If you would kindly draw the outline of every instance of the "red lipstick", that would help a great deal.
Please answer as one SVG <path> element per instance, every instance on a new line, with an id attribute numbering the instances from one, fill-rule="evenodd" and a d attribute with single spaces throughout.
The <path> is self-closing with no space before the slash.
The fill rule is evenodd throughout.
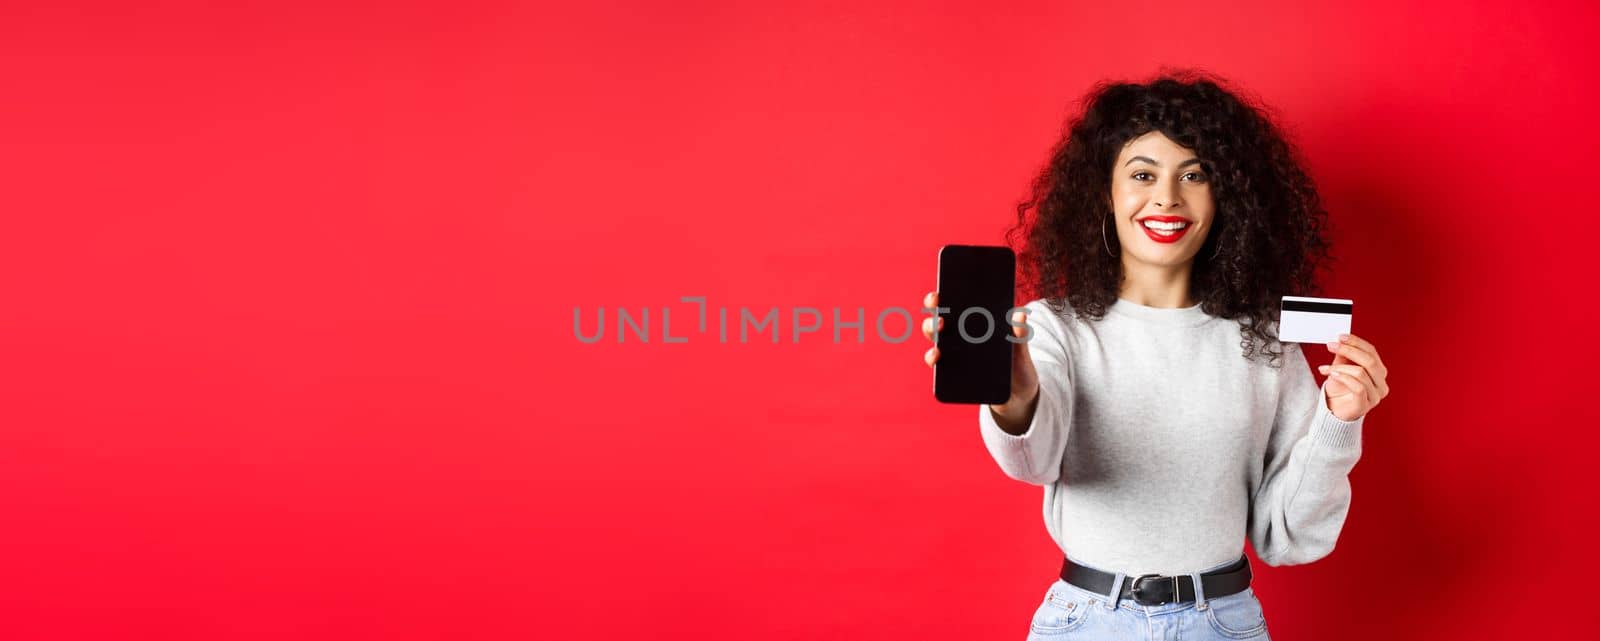
<path id="1" fill-rule="evenodd" d="M 1183 237 L 1189 229 L 1193 227 L 1193 222 L 1185 218 L 1177 216 L 1155 215 L 1136 219 L 1136 223 L 1150 239 L 1158 243 L 1167 244 L 1175 243 Z M 1186 223 L 1185 227 L 1169 233 L 1153 230 L 1142 223 L 1147 220 L 1156 222 L 1169 223 Z"/>

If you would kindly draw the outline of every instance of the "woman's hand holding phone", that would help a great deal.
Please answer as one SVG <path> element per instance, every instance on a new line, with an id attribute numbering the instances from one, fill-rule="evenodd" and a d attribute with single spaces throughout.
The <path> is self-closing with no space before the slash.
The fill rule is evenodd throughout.
<path id="1" fill-rule="evenodd" d="M 1004 404 L 989 406 L 998 424 L 1010 434 L 1024 434 L 1031 423 L 1039 390 L 1038 377 L 1028 349 L 1027 341 L 1013 342 L 1013 350 L 1010 397 Z M 943 330 L 943 319 L 936 316 L 930 316 L 922 322 L 922 332 L 928 340 L 935 341 L 935 332 Z M 1012 334 L 1018 338 L 1024 338 L 1026 331 L 1026 310 L 1018 310 L 1013 315 Z M 935 345 L 925 352 L 925 363 L 931 368 L 939 360 L 939 349 Z M 938 292 L 929 292 L 924 299 L 924 309 L 936 308 L 938 304 Z"/>

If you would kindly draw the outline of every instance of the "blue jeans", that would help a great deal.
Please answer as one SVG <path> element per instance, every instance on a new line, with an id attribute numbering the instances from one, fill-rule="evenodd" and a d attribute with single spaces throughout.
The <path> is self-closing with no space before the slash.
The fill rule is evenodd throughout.
<path id="1" fill-rule="evenodd" d="M 1150 606 L 1141 605 L 1130 599 L 1120 599 L 1083 589 L 1058 579 L 1049 588 L 1030 625 L 1029 641 L 1067 640 L 1138 640 L 1145 641 L 1248 640 L 1269 641 L 1262 606 L 1251 589 L 1221 597 L 1207 598 L 1195 572 L 1196 598 L 1192 602 Z M 1109 595 L 1118 595 L 1123 584 L 1137 578 L 1118 573 Z M 1230 563 L 1200 571 L 1205 572 L 1231 565 Z"/>

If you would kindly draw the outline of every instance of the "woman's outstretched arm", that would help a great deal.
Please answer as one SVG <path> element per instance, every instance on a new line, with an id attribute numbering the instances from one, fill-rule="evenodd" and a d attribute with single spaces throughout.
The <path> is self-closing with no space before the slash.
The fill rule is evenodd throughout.
<path id="1" fill-rule="evenodd" d="M 1051 311 L 1041 302 L 1027 304 L 1027 320 L 1030 336 L 1025 348 L 1017 350 L 1013 358 L 1027 360 L 1035 392 L 1030 399 L 1026 393 L 1018 394 L 1003 407 L 979 406 L 980 433 L 987 448 L 1003 472 L 1010 478 L 1041 486 L 1053 483 L 1058 479 L 1073 414 L 1073 372 L 1065 332 Z M 1013 388 L 1019 387 L 1014 379 Z"/>

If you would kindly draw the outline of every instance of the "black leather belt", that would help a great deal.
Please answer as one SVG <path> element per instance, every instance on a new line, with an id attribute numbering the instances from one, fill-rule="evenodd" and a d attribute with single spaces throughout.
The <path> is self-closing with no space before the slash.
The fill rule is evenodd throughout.
<path id="1" fill-rule="evenodd" d="M 1128 577 L 1124 580 L 1119 597 L 1147 606 L 1189 602 L 1196 598 L 1192 577 L 1188 575 L 1170 576 L 1148 574 L 1137 577 Z M 1201 575 L 1202 586 L 1208 599 L 1235 594 L 1249 587 L 1252 575 L 1247 557 L 1241 556 L 1239 560 L 1229 566 Z M 1068 583 L 1091 592 L 1109 595 L 1116 575 L 1077 564 L 1068 559 L 1063 564 L 1060 577 Z"/>

